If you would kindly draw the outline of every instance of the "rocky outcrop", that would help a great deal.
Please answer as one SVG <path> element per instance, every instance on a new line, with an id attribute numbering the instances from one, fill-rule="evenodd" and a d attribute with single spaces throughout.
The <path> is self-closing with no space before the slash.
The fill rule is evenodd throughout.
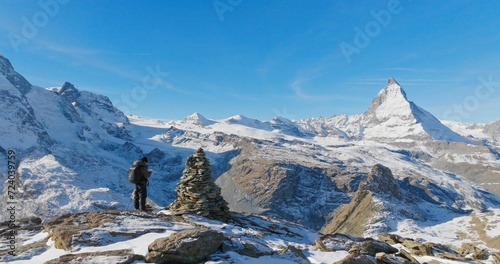
<path id="1" fill-rule="evenodd" d="M 176 188 L 176 200 L 169 205 L 169 209 L 175 214 L 192 213 L 211 218 L 226 220 L 229 218 L 229 210 L 227 203 L 221 195 L 221 189 L 215 184 L 211 174 L 210 165 L 208 160 L 205 155 L 204 151 L 200 147 L 193 155 L 189 156 L 185 164 L 186 167 L 180 180 Z"/>
<path id="2" fill-rule="evenodd" d="M 56 248 L 71 251 L 72 247 L 73 238 L 78 236 L 81 231 L 90 229 L 115 220 L 118 213 L 118 211 L 110 212 L 101 211 L 99 212 L 66 214 L 51 220 L 43 224 L 45 231 L 48 232 L 50 237 L 54 240 Z"/>
<path id="3" fill-rule="evenodd" d="M 268 141 L 242 139 L 235 143 L 241 151 L 239 155 L 230 160 L 228 168 L 216 181 L 217 185 L 221 187 L 223 197 L 228 201 L 230 210 L 236 212 L 243 212 L 248 214 L 271 215 L 306 226 L 314 230 L 319 230 L 323 226 L 334 209 L 344 203 L 349 202 L 348 192 L 359 185 L 359 181 L 366 176 L 361 174 L 355 169 L 347 168 L 340 164 L 333 161 L 323 165 L 313 164 L 301 160 L 289 159 L 293 154 L 277 145 L 269 145 Z M 279 144 L 301 144 L 297 142 L 285 141 Z M 308 149 L 312 146 L 303 144 L 300 148 Z"/>
<path id="4" fill-rule="evenodd" d="M 321 232 L 325 234 L 330 233 L 345 233 L 357 236 L 361 236 L 365 231 L 366 222 L 372 221 L 372 214 L 385 210 L 384 204 L 374 202 L 374 196 L 380 196 L 389 199 L 393 199 L 400 200 L 404 198 L 399 189 L 397 182 L 394 178 L 390 169 L 380 164 L 376 164 L 372 168 L 366 179 L 359 184 L 359 186 L 350 203 L 341 206 L 335 210 L 333 219 L 323 227 Z"/>
<path id="5" fill-rule="evenodd" d="M 475 244 L 464 244 L 461 249 L 452 249 L 446 246 L 402 237 L 392 234 L 381 234 L 378 240 L 342 234 L 329 234 L 316 237 L 316 241 L 312 240 L 316 233 L 299 225 L 273 218 L 236 214 L 232 214 L 231 221 L 210 220 L 196 215 L 172 215 L 167 210 L 156 214 L 133 211 L 105 210 L 107 211 L 67 214 L 53 219 L 42 224 L 39 218 L 18 219 L 16 256 L 4 251 L 0 255 L 0 263 L 19 262 L 29 259 L 38 263 L 135 263 L 139 262 L 170 263 L 200 263 L 204 261 L 222 263 L 235 263 L 255 258 L 271 263 L 284 261 L 303 264 L 324 262 L 314 256 L 330 257 L 349 256 L 336 263 L 376 263 L 397 264 L 418 263 L 416 256 L 424 257 L 428 255 L 434 259 L 431 263 L 439 263 L 445 259 L 456 261 L 480 262 L 486 260 L 498 261 L 498 254 L 490 252 Z M 50 260 L 48 250 L 53 251 L 56 246 L 70 252 Z M 3 239 L 8 239 L 8 223 L 0 223 L 0 227 Z M 309 246 L 315 242 L 317 250 Z M 326 252 L 318 254 L 318 249 Z M 392 247 L 389 243 L 398 245 Z"/>
<path id="6" fill-rule="evenodd" d="M 63 255 L 56 259 L 45 262 L 45 264 L 53 264 L 76 263 L 80 263 L 84 264 L 89 263 L 95 263 L 95 261 L 99 261 L 99 263 L 129 264 L 144 260 L 144 257 L 140 255 L 134 254 L 132 250 L 112 250 L 114 251 L 90 252 L 75 254 L 69 254 Z"/>
<path id="7" fill-rule="evenodd" d="M 0 56 L 0 74 L 4 75 L 9 82 L 11 83 L 24 95 L 30 91 L 32 87 L 32 85 L 20 74 L 15 71 L 12 65 L 9 60 L 1 55 Z"/>
<path id="8" fill-rule="evenodd" d="M 28 217 L 19 219 L 13 222 L 8 221 L 0 223 L 0 239 L 3 241 L 11 241 L 14 236 L 16 239 L 17 245 L 15 248 L 15 253 L 20 255 L 32 250 L 43 251 L 49 238 L 47 237 L 33 243 L 29 243 L 29 235 L 35 233 L 43 231 L 42 222 L 41 218 L 35 217 Z M 9 244 L 5 243 L 0 252 L 0 256 L 8 256 L 12 250 Z M 15 226 L 15 234 L 12 233 L 13 229 L 12 228 L 13 223 Z M 2 262 L 1 258 L 0 262 Z"/>
<path id="9" fill-rule="evenodd" d="M 356 255 L 352 254 L 339 261 L 334 262 L 334 264 L 372 264 L 376 263 L 373 259 L 365 255 Z"/>
<path id="10" fill-rule="evenodd" d="M 336 233 L 337 234 L 331 234 L 323 235 L 318 237 L 315 242 L 315 246 L 319 249 L 323 251 L 336 251 L 343 250 L 345 251 L 356 250 L 366 255 L 375 256 L 376 254 L 381 252 L 389 254 L 393 254 L 398 252 L 398 250 L 387 243 L 369 238 L 365 238 L 357 237 L 349 235 Z"/>
<path id="11" fill-rule="evenodd" d="M 370 191 L 374 193 L 381 194 L 392 197 L 399 200 L 404 199 L 400 191 L 396 180 L 393 175 L 391 170 L 387 167 L 380 164 L 375 164 L 372 168 L 366 180 L 360 184 L 359 189 L 364 190 Z"/>
<path id="12" fill-rule="evenodd" d="M 414 239 L 406 238 L 393 234 L 383 233 L 378 235 L 379 240 L 371 239 L 336 233 L 319 236 L 315 242 L 315 247 L 323 251 L 347 251 L 351 254 L 342 260 L 334 263 L 340 264 L 359 263 L 385 263 L 389 264 L 406 263 L 419 263 L 415 256 L 432 256 L 441 259 L 445 259 L 461 261 L 476 261 L 486 260 L 490 257 L 490 253 L 486 250 L 469 243 L 464 243 L 460 249 L 453 249 L 445 245 L 429 242 L 420 242 Z M 397 248 L 392 246 L 398 244 Z M 495 259 L 496 255 L 491 257 Z"/>
<path id="13" fill-rule="evenodd" d="M 242 241 L 240 238 L 234 237 L 229 237 L 224 240 L 222 247 L 222 251 L 234 251 L 241 255 L 248 256 L 254 258 L 258 258 L 264 256 L 271 255 L 275 253 L 272 249 L 265 245 L 254 241 L 246 240 Z"/>
<path id="14" fill-rule="evenodd" d="M 486 260 L 491 256 L 487 249 L 482 249 L 470 243 L 463 243 L 460 249 L 454 249 L 448 246 L 430 242 L 420 242 L 414 239 L 408 238 L 404 238 L 400 236 L 392 234 L 379 234 L 378 238 L 382 241 L 392 244 L 399 244 L 404 247 L 400 252 L 400 254 L 413 261 L 413 256 L 433 256 L 441 258 L 462 261 L 475 261 Z"/>
<path id="15" fill-rule="evenodd" d="M 102 211 L 67 214 L 63 215 L 50 220 L 43 224 L 43 228 L 47 232 L 54 242 L 56 248 L 71 251 L 75 249 L 75 245 L 78 248 L 91 245 L 95 246 L 106 242 L 101 236 L 134 238 L 146 233 L 155 232 L 161 232 L 165 230 L 164 228 L 148 228 L 148 222 L 157 222 L 160 217 L 147 214 L 148 213 L 137 213 L 128 211 L 108 210 Z M 138 229 L 132 230 L 123 229 L 120 233 L 107 231 L 105 226 L 114 222 L 122 221 L 124 219 L 135 220 L 141 223 Z"/>
<path id="16" fill-rule="evenodd" d="M 174 234 L 166 238 L 161 238 L 154 241 L 148 248 L 149 253 L 145 256 L 146 262 L 161 263 L 177 263 L 181 264 L 186 263 L 198 263 L 205 259 L 208 256 L 214 253 L 221 245 L 224 239 L 224 235 L 213 230 L 201 228 L 195 228 L 197 229 L 184 230 Z"/>

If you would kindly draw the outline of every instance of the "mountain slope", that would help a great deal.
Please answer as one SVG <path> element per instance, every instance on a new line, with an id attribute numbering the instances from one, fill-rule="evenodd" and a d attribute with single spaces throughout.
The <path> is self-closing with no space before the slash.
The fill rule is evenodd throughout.
<path id="1" fill-rule="evenodd" d="M 438 119 L 428 112 L 407 99 L 406 94 L 400 85 L 391 77 L 388 81 L 387 86 L 378 93 L 363 116 L 366 126 L 364 132 L 365 138 L 376 139 L 394 139 L 398 140 L 408 138 L 424 138 L 429 137 L 435 140 L 443 140 L 461 142 L 470 142 L 442 124 Z"/>
<path id="2" fill-rule="evenodd" d="M 350 203 L 366 179 L 370 179 L 371 168 L 377 163 L 390 168 L 401 195 L 418 197 L 418 203 L 404 199 L 390 199 L 372 192 L 362 197 L 367 204 L 376 202 L 395 210 L 386 210 L 383 215 L 370 216 L 362 232 L 372 235 L 381 230 L 400 230 L 400 223 L 407 223 L 407 229 L 421 230 L 418 226 L 443 224 L 449 220 L 448 216 L 460 217 L 498 207 L 499 197 L 477 187 L 485 178 L 493 185 L 484 185 L 492 190 L 497 186 L 500 166 L 499 144 L 490 134 L 496 131 L 494 126 L 482 126 L 484 138 L 473 138 L 455 133 L 427 112 L 408 101 L 401 87 L 392 79 L 378 95 L 364 114 L 352 116 L 343 115 L 294 121 L 279 117 L 269 121 L 261 121 L 241 116 L 236 116 L 221 120 L 211 120 L 197 113 L 184 119 L 167 122 L 144 120 L 136 116 L 125 117 L 105 96 L 79 90 L 69 82 L 58 88 L 45 89 L 35 86 L 25 87 L 10 66 L 10 62 L 2 57 L 4 69 L 0 75 L 2 97 L 0 118 L 5 125 L 0 128 L 0 151 L 4 153 L 11 148 L 17 152 L 18 199 L 26 202 L 20 204 L 18 217 L 36 215 L 45 220 L 60 213 L 112 209 L 127 209 L 133 185 L 126 180 L 127 170 L 134 160 L 144 155 L 150 160 L 150 168 L 154 171 L 148 191 L 149 197 L 160 206 L 167 206 L 175 199 L 175 187 L 184 168 L 184 161 L 196 149 L 203 147 L 211 164 L 212 173 L 232 211 L 269 215 L 300 223 L 317 231 L 335 217 L 333 213 L 340 205 Z M 0 210 L 5 210 L 7 196 L 3 195 Z M 6 167 L 0 167 L 0 174 L 7 175 Z M 0 161 L 6 162 L 6 157 L 2 154 Z M 403 215 L 399 209 L 408 208 Z M 6 194 L 7 183 L 2 186 Z"/>

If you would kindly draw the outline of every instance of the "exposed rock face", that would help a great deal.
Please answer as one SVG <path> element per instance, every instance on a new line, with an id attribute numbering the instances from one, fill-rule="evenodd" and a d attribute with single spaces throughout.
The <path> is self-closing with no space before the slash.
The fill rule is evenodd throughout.
<path id="1" fill-rule="evenodd" d="M 386 263 L 390 264 L 409 263 L 419 263 L 414 256 L 432 256 L 443 259 L 447 259 L 461 261 L 474 261 L 485 260 L 490 257 L 490 251 L 481 249 L 470 243 L 464 243 L 460 249 L 455 250 L 445 245 L 429 242 L 419 242 L 413 239 L 403 237 L 393 234 L 384 233 L 378 235 L 379 240 L 368 238 L 359 237 L 338 233 L 319 236 L 315 242 L 315 247 L 323 251 L 347 251 L 351 254 L 343 259 L 335 263 L 339 264 L 358 263 Z M 399 250 L 391 245 L 398 244 Z M 494 260 L 495 256 L 491 254 Z"/>
<path id="2" fill-rule="evenodd" d="M 383 204 L 374 202 L 374 196 L 378 195 L 396 199 L 404 199 L 399 190 L 397 182 L 394 178 L 390 169 L 380 164 L 376 164 L 372 168 L 366 180 L 361 182 L 358 189 L 355 194 L 350 203 L 340 206 L 335 212 L 333 219 L 322 228 L 321 233 L 334 233 L 339 232 L 360 236 L 365 232 L 364 225 L 370 220 L 373 213 L 383 210 Z"/>
<path id="3" fill-rule="evenodd" d="M 132 250 L 115 250 L 113 251 L 93 252 L 89 252 L 77 254 L 67 254 L 55 259 L 45 262 L 45 264 L 52 264 L 75 263 L 95 263 L 95 261 L 99 261 L 101 263 L 129 264 L 139 260 L 144 260 L 144 257 L 133 253 Z"/>
<path id="4" fill-rule="evenodd" d="M 90 245 L 98 245 L 107 241 L 100 236 L 106 236 L 134 238 L 146 233 L 153 232 L 162 232 L 166 229 L 156 228 L 151 229 L 148 225 L 152 222 L 154 223 L 158 221 L 159 217 L 153 216 L 146 213 L 138 214 L 129 211 L 107 210 L 102 211 L 87 212 L 63 215 L 50 220 L 43 224 L 44 229 L 54 241 L 56 248 L 68 251 L 76 250 L 79 248 Z M 141 222 L 143 226 L 139 227 L 134 230 L 123 229 L 120 233 L 107 232 L 106 226 L 110 223 L 122 221 L 125 219 L 133 219 Z"/>
<path id="5" fill-rule="evenodd" d="M 166 238 L 160 238 L 155 240 L 148 248 L 149 253 L 145 257 L 147 262 L 160 263 L 199 263 L 218 249 L 224 240 L 224 235 L 216 231 L 202 228 L 196 229 L 184 230 L 174 234 Z"/>
<path id="6" fill-rule="evenodd" d="M 360 174 L 357 169 L 352 170 L 339 162 L 331 160 L 322 164 L 316 164 L 309 161 L 290 159 L 291 152 L 275 145 L 269 145 L 267 141 L 241 139 L 235 138 L 234 143 L 241 151 L 238 156 L 230 160 L 228 169 L 215 181 L 222 189 L 222 195 L 229 204 L 230 210 L 234 212 L 243 212 L 249 214 L 261 214 L 275 216 L 304 225 L 318 231 L 329 220 L 328 216 L 341 204 L 350 202 L 347 192 L 354 192 L 362 178 L 366 177 L 366 173 Z M 301 144 L 293 141 L 285 141 L 279 144 Z M 313 146 L 303 144 L 299 148 L 308 149 Z"/>
<path id="7" fill-rule="evenodd" d="M 4 75 L 23 95 L 27 93 L 31 90 L 32 85 L 21 75 L 15 71 L 12 65 L 9 60 L 1 55 L 0 56 L 0 74 Z"/>
<path id="8" fill-rule="evenodd" d="M 343 259 L 339 261 L 334 262 L 334 264 L 372 264 L 376 263 L 374 259 L 368 256 L 361 254 L 360 254 L 356 251 L 355 251 L 350 254 L 350 255 Z"/>
<path id="9" fill-rule="evenodd" d="M 178 214 L 187 213 L 195 213 L 206 217 L 224 220 L 229 217 L 229 210 L 227 203 L 221 195 L 221 189 L 215 184 L 211 174 L 209 162 L 205 155 L 204 151 L 200 148 L 193 155 L 189 156 L 185 164 L 185 169 L 179 183 L 176 188 L 176 192 L 177 196 L 175 201 L 169 205 L 169 209 L 174 213 Z"/>
<path id="10" fill-rule="evenodd" d="M 403 190 L 400 186 L 399 182 L 393 177 L 392 171 L 388 168 L 380 164 L 376 164 L 372 168 L 366 179 L 360 182 L 359 186 L 350 203 L 342 205 L 334 211 L 332 220 L 323 227 L 321 232 L 325 234 L 342 233 L 358 236 L 364 236 L 367 231 L 366 227 L 370 223 L 376 222 L 381 224 L 375 229 L 368 230 L 373 233 L 388 232 L 393 228 L 387 224 L 388 222 L 381 217 L 384 213 L 391 214 L 402 219 L 413 219 L 421 221 L 426 221 L 426 215 L 420 211 L 415 202 L 407 197 L 418 197 L 413 199 L 419 199 L 423 190 L 415 186 L 407 190 Z M 396 207 L 393 205 L 403 202 L 408 205 L 404 207 Z"/>
<path id="11" fill-rule="evenodd" d="M 371 256 L 375 256 L 376 254 L 381 252 L 389 254 L 397 253 L 399 250 L 386 243 L 381 241 L 373 240 L 375 239 L 357 237 L 344 234 L 337 233 L 332 235 L 329 234 L 318 237 L 315 242 L 315 246 L 319 249 L 323 251 L 333 251 L 346 250 L 344 251 L 356 250 L 360 252 Z"/>
<path id="12" fill-rule="evenodd" d="M 490 256 L 490 251 L 483 249 L 481 249 L 470 243 L 463 243 L 460 249 L 453 249 L 448 246 L 430 242 L 419 242 L 409 238 L 404 238 L 397 235 L 384 233 L 377 236 L 380 240 L 390 244 L 400 244 L 409 251 L 401 250 L 400 253 L 412 261 L 412 255 L 423 256 L 435 256 L 440 258 L 463 261 L 480 260 L 487 260 Z"/>
<path id="13" fill-rule="evenodd" d="M 377 193 L 382 194 L 386 194 L 397 199 L 403 199 L 402 195 L 399 190 L 397 182 L 394 178 L 392 172 L 389 168 L 384 166 L 380 164 L 377 164 L 372 167 L 371 171 L 368 176 L 366 182 L 364 182 L 360 185 L 360 189 L 368 190 Z"/>
<path id="14" fill-rule="evenodd" d="M 500 120 L 487 124 L 484 130 L 485 133 L 492 136 L 495 140 L 500 141 Z"/>
<path id="15" fill-rule="evenodd" d="M 101 225 L 105 223 L 114 221 L 117 213 L 117 211 L 112 214 L 101 212 L 66 214 L 53 219 L 43 224 L 44 229 L 46 230 L 55 242 L 55 247 L 59 249 L 63 249 L 71 252 L 72 248 L 73 237 L 79 234 L 81 231 L 93 228 Z"/>

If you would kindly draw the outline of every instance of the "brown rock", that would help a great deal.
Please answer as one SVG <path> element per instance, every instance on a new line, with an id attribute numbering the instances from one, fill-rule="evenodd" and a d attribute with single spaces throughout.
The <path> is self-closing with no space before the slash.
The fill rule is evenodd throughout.
<path id="1" fill-rule="evenodd" d="M 303 251 L 294 246 L 290 245 L 282 251 L 281 254 L 283 254 L 287 252 L 291 252 L 296 256 L 304 260 L 308 261 L 308 260 L 307 256 L 303 253 Z"/>
<path id="2" fill-rule="evenodd" d="M 399 250 L 395 248 L 384 242 L 379 241 L 371 239 L 367 239 L 364 241 L 360 243 L 358 247 L 362 253 L 364 253 L 371 256 L 375 256 L 376 254 L 381 252 L 391 254 L 399 252 Z"/>
<path id="3" fill-rule="evenodd" d="M 461 249 L 458 250 L 458 253 L 463 256 L 472 255 L 472 259 L 481 260 L 485 260 L 489 258 L 489 254 L 487 250 L 482 249 L 478 248 L 472 244 L 470 243 L 463 243 Z"/>
<path id="4" fill-rule="evenodd" d="M 48 232 L 50 237 L 54 240 L 56 248 L 70 251 L 73 238 L 73 236 L 79 234 L 80 231 L 93 228 L 114 220 L 119 211 L 107 210 L 109 211 L 90 212 L 70 214 L 66 214 L 55 218 L 43 224 L 43 228 Z"/>
<path id="5" fill-rule="evenodd" d="M 396 180 L 393 176 L 392 171 L 388 168 L 380 164 L 376 164 L 372 168 L 366 180 L 360 182 L 359 186 L 350 203 L 342 205 L 335 210 L 332 220 L 325 224 L 321 230 L 322 233 L 345 233 L 360 236 L 364 233 L 368 222 L 372 219 L 373 215 L 387 209 L 384 206 L 374 202 L 373 195 L 378 195 L 389 196 L 401 200 L 404 198 L 400 191 Z"/>
<path id="6" fill-rule="evenodd" d="M 362 253 L 373 256 L 380 252 L 388 253 L 389 254 L 396 253 L 399 251 L 397 249 L 384 242 L 383 242 L 369 238 L 363 238 L 342 234 L 329 234 L 320 236 L 316 239 L 315 244 L 317 248 L 323 251 L 327 251 L 348 250 L 355 248 Z"/>
<path id="7" fill-rule="evenodd" d="M 410 253 L 403 249 L 400 250 L 400 255 L 406 259 L 407 259 L 412 262 L 410 263 L 416 264 L 420 264 Z"/>
<path id="8" fill-rule="evenodd" d="M 494 252 L 496 253 L 492 253 L 493 263 L 496 264 L 500 264 L 500 253 L 498 252 Z"/>
<path id="9" fill-rule="evenodd" d="M 409 249 L 411 254 L 415 255 L 424 256 L 431 256 L 433 255 L 432 244 L 426 244 L 417 242 L 411 239 L 404 239 L 403 244 L 405 247 Z"/>
<path id="10" fill-rule="evenodd" d="M 373 259 L 365 255 L 356 254 L 352 254 L 339 261 L 332 263 L 335 264 L 372 264 L 376 263 L 375 259 Z"/>
<path id="11" fill-rule="evenodd" d="M 147 262 L 162 263 L 198 263 L 205 259 L 208 256 L 214 253 L 221 245 L 224 239 L 224 235 L 213 230 L 202 228 L 198 228 L 196 229 L 184 230 L 165 238 L 156 239 L 148 248 L 149 252 L 145 258 Z"/>
<path id="12" fill-rule="evenodd" d="M 91 252 L 76 254 L 71 254 L 63 255 L 56 259 L 45 262 L 45 264 L 52 264 L 75 263 L 84 263 L 82 264 L 91 263 L 96 263 L 97 258 L 99 263 L 105 263 L 128 264 L 133 263 L 138 260 L 144 260 L 143 256 L 135 254 L 130 250 L 115 250 L 113 251 L 95 252 Z"/>
<path id="13" fill-rule="evenodd" d="M 385 253 L 381 252 L 376 254 L 377 263 L 394 264 L 401 264 L 406 262 L 400 260 L 394 256 L 389 255 Z"/>
<path id="14" fill-rule="evenodd" d="M 400 236 L 395 234 L 381 233 L 382 234 L 378 234 L 377 236 L 380 241 L 385 242 L 392 245 L 401 243 L 403 242 L 403 238 Z"/>

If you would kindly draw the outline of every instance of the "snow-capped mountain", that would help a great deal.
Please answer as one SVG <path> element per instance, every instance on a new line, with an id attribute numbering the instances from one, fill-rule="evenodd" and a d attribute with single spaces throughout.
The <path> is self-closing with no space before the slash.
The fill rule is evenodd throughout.
<path id="1" fill-rule="evenodd" d="M 436 118 L 431 114 L 408 100 L 406 94 L 400 85 L 391 77 L 388 81 L 387 86 L 379 92 L 379 93 L 373 100 L 368 109 L 363 115 L 363 120 L 366 127 L 363 134 L 365 138 L 376 139 L 386 139 L 399 141 L 408 138 L 413 139 L 430 137 L 435 140 L 444 140 L 458 142 L 468 142 L 468 141 L 444 125 Z"/>
<path id="2" fill-rule="evenodd" d="M 142 119 L 137 116 L 125 116 L 104 96 L 79 90 L 69 82 L 58 88 L 47 89 L 31 85 L 26 79 L 16 72 L 8 60 L 0 55 L 0 141 L 1 163 L 6 164 L 6 153 L 8 149 L 16 150 L 18 199 L 25 202 L 19 204 L 18 217 L 36 215 L 45 220 L 65 212 L 90 211 L 104 209 L 130 209 L 131 184 L 127 181 L 126 172 L 134 160 L 144 155 L 148 157 L 153 174 L 148 192 L 151 199 L 161 206 L 168 206 L 175 198 L 175 186 L 179 180 L 186 158 L 196 149 L 203 147 L 212 166 L 212 173 L 232 211 L 276 216 L 318 230 L 337 219 L 335 212 L 341 205 L 351 203 L 360 186 L 370 186 L 370 172 L 376 163 L 390 168 L 394 181 L 393 187 L 406 198 L 396 199 L 382 195 L 372 195 L 374 204 L 384 204 L 381 214 L 368 215 L 363 228 L 366 235 L 373 235 L 380 231 L 410 233 L 416 230 L 426 232 L 422 226 L 439 225 L 473 213 L 487 213 L 489 209 L 500 207 L 500 151 L 498 121 L 490 124 L 466 124 L 439 120 L 423 109 L 408 100 L 402 87 L 392 77 L 363 114 L 351 116 L 338 115 L 293 121 L 279 116 L 267 122 L 238 115 L 222 120 L 213 120 L 196 113 L 183 119 L 166 122 Z M 7 167 L 0 167 L 0 174 L 7 175 Z M 5 195 L 0 210 L 7 205 Z M 2 186 L 6 194 L 7 181 Z"/>

